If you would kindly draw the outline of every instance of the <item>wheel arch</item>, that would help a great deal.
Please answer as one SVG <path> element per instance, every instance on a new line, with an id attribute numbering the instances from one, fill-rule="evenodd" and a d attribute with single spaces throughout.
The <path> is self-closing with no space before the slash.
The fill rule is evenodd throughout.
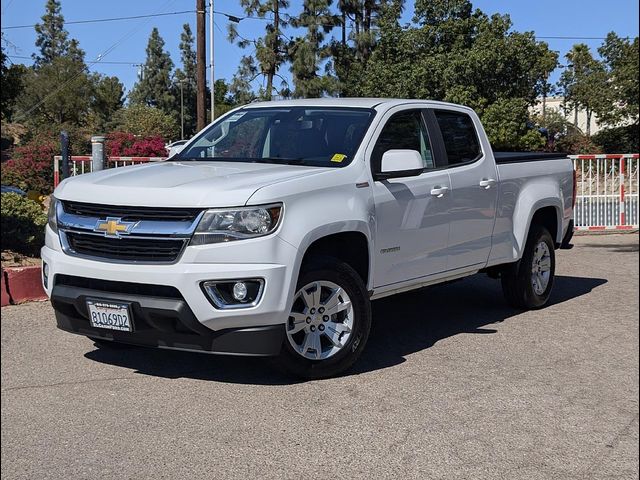
<path id="1" fill-rule="evenodd" d="M 557 247 L 562 241 L 563 228 L 562 221 L 563 218 L 562 213 L 563 209 L 561 200 L 559 195 L 549 196 L 545 196 L 534 201 L 525 201 L 530 199 L 528 195 L 524 195 L 519 200 L 514 212 L 513 223 L 513 232 L 518 260 L 522 256 L 531 227 L 535 223 L 540 223 L 549 230 Z"/>
<path id="2" fill-rule="evenodd" d="M 307 233 L 300 243 L 297 257 L 294 267 L 293 278 L 298 278 L 301 268 L 312 256 L 319 255 L 334 257 L 350 265 L 359 275 L 365 286 L 369 286 L 372 269 L 371 246 L 371 238 L 369 232 L 369 226 L 364 222 L 355 221 L 353 222 L 338 222 L 326 225 Z"/>

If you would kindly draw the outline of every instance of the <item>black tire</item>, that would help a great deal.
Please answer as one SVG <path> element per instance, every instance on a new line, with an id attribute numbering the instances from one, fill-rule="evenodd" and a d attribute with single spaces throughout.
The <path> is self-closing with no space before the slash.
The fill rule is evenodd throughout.
<path id="1" fill-rule="evenodd" d="M 360 356 L 368 340 L 371 324 L 371 307 L 368 293 L 362 280 L 356 271 L 346 263 L 331 257 L 317 257 L 303 264 L 297 283 L 296 291 L 314 281 L 327 281 L 332 282 L 341 287 L 347 294 L 351 300 L 353 308 L 353 326 L 350 337 L 341 349 L 332 356 L 323 360 L 310 360 L 295 351 L 286 335 L 281 353 L 277 360 L 278 365 L 290 374 L 306 379 L 319 379 L 335 376 L 350 368 Z"/>
<path id="2" fill-rule="evenodd" d="M 547 229 L 540 225 L 532 225 L 527 240 L 521 260 L 508 266 L 502 271 L 501 278 L 504 295 L 508 303 L 513 307 L 526 310 L 543 308 L 547 303 L 553 287 L 555 272 L 555 246 L 554 241 Z M 540 294 L 535 292 L 531 279 L 533 267 L 533 260 L 535 249 L 540 242 L 544 242 L 547 246 L 550 256 L 550 277 L 546 289 Z"/>

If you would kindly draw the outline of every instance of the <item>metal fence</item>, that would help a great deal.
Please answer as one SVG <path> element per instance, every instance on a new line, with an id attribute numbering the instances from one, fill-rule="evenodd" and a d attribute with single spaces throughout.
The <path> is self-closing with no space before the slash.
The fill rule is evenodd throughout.
<path id="1" fill-rule="evenodd" d="M 114 168 L 166 160 L 166 157 L 107 157 L 105 164 L 105 168 Z M 92 172 L 92 156 L 71 156 L 69 160 L 69 172 L 70 176 L 74 176 Z M 54 156 L 54 187 L 58 185 L 60 181 L 60 167 L 63 156 Z"/>
<path id="2" fill-rule="evenodd" d="M 639 154 L 603 155 L 571 155 L 576 173 L 577 187 L 576 205 L 574 211 L 574 223 L 577 230 L 622 230 L 637 229 L 639 224 L 639 173 L 638 168 Z"/>

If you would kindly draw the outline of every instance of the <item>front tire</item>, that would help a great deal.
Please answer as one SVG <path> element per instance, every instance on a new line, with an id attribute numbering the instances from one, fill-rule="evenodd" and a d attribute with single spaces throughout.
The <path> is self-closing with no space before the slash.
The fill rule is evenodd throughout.
<path id="1" fill-rule="evenodd" d="M 524 309 L 536 309 L 544 307 L 550 296 L 554 282 L 555 270 L 555 258 L 554 241 L 547 229 L 539 225 L 532 225 L 521 260 L 505 268 L 501 276 L 503 292 L 508 303 L 515 308 Z"/>
<path id="2" fill-rule="evenodd" d="M 285 326 L 285 339 L 279 362 L 284 369 L 293 375 L 308 379 L 319 379 L 338 375 L 351 367 L 361 354 L 367 342 L 371 325 L 371 310 L 369 297 L 364 284 L 357 272 L 346 263 L 331 257 L 319 257 L 306 262 L 303 266 L 298 280 L 292 308 Z"/>

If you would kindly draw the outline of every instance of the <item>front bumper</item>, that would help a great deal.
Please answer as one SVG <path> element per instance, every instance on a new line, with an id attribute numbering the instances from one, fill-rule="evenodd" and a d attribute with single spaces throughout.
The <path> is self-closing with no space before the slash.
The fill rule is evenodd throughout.
<path id="1" fill-rule="evenodd" d="M 107 292 L 109 282 L 103 282 L 107 287 L 99 289 L 79 287 L 73 285 L 58 284 L 54 286 L 51 298 L 52 304 L 55 310 L 58 328 L 73 333 L 97 339 L 144 346 L 211 353 L 224 354 L 263 356 L 275 355 L 279 353 L 284 337 L 284 329 L 282 325 L 274 325 L 244 328 L 234 328 L 214 331 L 204 326 L 197 320 L 189 307 L 177 290 L 171 295 L 166 297 L 118 292 Z M 127 332 L 96 328 L 90 325 L 86 301 L 89 297 L 129 303 L 134 331 Z"/>
<path id="2" fill-rule="evenodd" d="M 286 320 L 290 300 L 295 286 L 294 272 L 297 250 L 276 235 L 246 241 L 187 248 L 178 263 L 168 265 L 106 262 L 71 256 L 62 251 L 58 238 L 47 225 L 46 243 L 41 252 L 43 262 L 47 264 L 48 280 L 44 286 L 55 308 L 60 328 L 89 336 L 171 348 L 228 353 L 251 354 L 245 349 L 218 348 L 223 336 L 231 334 L 245 338 L 257 336 L 257 332 L 270 331 L 269 326 L 282 327 Z M 84 301 L 85 296 L 127 301 L 138 304 L 133 310 L 134 322 L 138 316 L 146 326 L 149 315 L 155 315 L 154 310 L 160 301 L 160 309 L 168 312 L 160 316 L 178 318 L 187 328 L 200 333 L 203 337 L 192 347 L 175 347 L 186 339 L 179 339 L 181 331 L 170 331 L 144 339 L 138 329 L 133 335 L 140 335 L 140 340 L 136 341 L 122 333 L 99 329 L 89 330 Z M 261 299 L 254 307 L 230 310 L 215 309 L 201 288 L 202 281 L 246 279 L 259 277 L 265 281 Z M 154 295 L 140 297 L 135 288 L 123 289 L 88 288 L 89 292 L 82 291 L 83 285 L 75 285 L 72 291 L 57 281 L 64 276 L 120 284 L 175 289 L 179 298 Z M 257 349 L 256 354 L 272 353 Z M 267 257 L 271 263 L 264 263 Z"/>

